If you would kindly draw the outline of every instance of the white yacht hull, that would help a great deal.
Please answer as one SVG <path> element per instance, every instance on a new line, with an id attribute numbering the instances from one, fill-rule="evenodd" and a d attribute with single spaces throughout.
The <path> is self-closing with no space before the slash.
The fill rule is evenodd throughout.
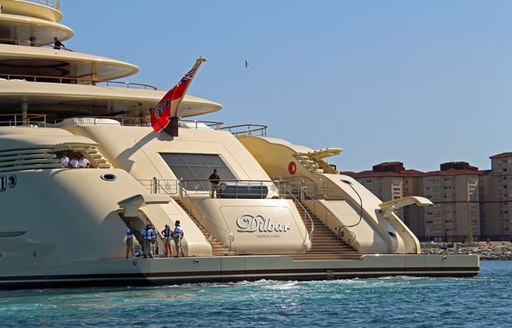
<path id="1" fill-rule="evenodd" d="M 149 259 L 137 258 L 125 260 L 82 261 L 60 266 L 41 266 L 32 270 L 0 276 L 0 289 L 59 287 L 118 286 L 207 282 L 250 281 L 262 279 L 287 280 L 315 280 L 380 277 L 387 276 L 442 276 L 465 277 L 474 276 L 479 273 L 479 257 L 475 255 L 427 255 L 405 254 L 387 254 L 385 255 L 363 255 L 359 260 L 295 260 L 290 256 L 275 255 L 257 256 L 220 256 L 177 258 L 157 258 Z"/>

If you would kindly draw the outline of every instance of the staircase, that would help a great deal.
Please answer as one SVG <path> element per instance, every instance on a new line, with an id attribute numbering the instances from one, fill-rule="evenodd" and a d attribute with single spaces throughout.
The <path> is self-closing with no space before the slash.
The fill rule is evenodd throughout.
<path id="1" fill-rule="evenodd" d="M 192 214 L 180 199 L 174 199 L 180 206 L 189 216 L 196 225 L 201 231 L 205 237 L 211 245 L 212 249 L 212 255 L 217 256 L 222 256 L 235 255 L 234 251 L 227 248 L 222 245 L 212 234 L 207 231 L 204 227 Z"/>
<path id="2" fill-rule="evenodd" d="M 297 208 L 306 226 L 307 231 L 311 231 L 311 222 L 306 212 L 310 215 L 314 225 L 314 229 L 312 239 L 312 247 L 307 253 L 293 256 L 294 260 L 338 260 L 342 259 L 351 260 L 358 260 L 362 256 L 356 250 L 337 237 L 317 216 L 310 211 L 297 204 Z"/>
<path id="3" fill-rule="evenodd" d="M 71 144 L 68 144 L 70 151 L 74 152 L 82 153 L 85 154 L 86 152 L 92 161 L 92 165 L 99 168 L 112 168 L 112 166 L 107 160 L 99 151 L 96 145 Z"/>

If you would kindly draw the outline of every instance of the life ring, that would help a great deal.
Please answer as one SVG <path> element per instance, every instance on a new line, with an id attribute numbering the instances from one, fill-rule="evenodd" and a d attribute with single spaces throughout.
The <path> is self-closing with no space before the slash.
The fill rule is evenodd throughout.
<path id="1" fill-rule="evenodd" d="M 297 167 L 295 162 L 291 161 L 288 165 L 288 172 L 292 175 L 294 175 L 296 173 Z"/>

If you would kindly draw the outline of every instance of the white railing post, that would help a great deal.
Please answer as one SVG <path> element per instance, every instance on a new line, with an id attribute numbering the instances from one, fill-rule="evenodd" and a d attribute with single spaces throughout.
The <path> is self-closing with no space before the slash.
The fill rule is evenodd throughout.
<path id="1" fill-rule="evenodd" d="M 183 199 L 183 178 L 180 178 L 178 183 L 179 191 L 179 196 L 180 200 Z"/>

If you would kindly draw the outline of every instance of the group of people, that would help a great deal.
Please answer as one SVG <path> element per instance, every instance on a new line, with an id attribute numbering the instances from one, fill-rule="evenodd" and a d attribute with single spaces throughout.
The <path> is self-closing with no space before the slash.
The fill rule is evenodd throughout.
<path id="1" fill-rule="evenodd" d="M 81 154 L 74 154 L 70 160 L 70 157 L 65 153 L 61 156 L 60 161 L 62 167 L 67 168 L 86 168 L 90 167 L 90 161 Z"/>
<path id="2" fill-rule="evenodd" d="M 175 247 L 175 257 L 183 256 L 185 256 L 181 243 L 184 236 L 184 232 L 180 225 L 180 221 L 176 220 L 174 230 L 170 228 L 170 226 L 166 224 L 164 230 L 162 231 L 162 235 L 164 242 L 164 252 L 166 257 L 173 257 L 173 253 L 171 245 L 171 241 L 174 241 Z M 143 242 L 142 245 L 142 256 L 145 258 L 152 258 L 158 254 L 157 241 L 157 236 L 158 232 L 153 224 L 147 224 L 145 228 L 141 232 Z M 129 223 L 126 228 L 126 244 L 127 248 L 126 253 L 126 258 L 128 259 L 134 256 L 134 231 L 132 225 Z"/>

